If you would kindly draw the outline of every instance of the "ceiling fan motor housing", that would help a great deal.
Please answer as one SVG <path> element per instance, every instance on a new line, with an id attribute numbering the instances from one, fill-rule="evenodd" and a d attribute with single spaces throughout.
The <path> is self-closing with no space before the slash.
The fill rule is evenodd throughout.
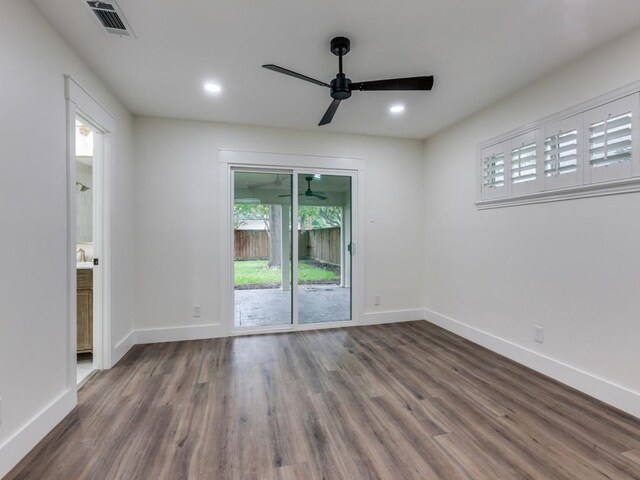
<path id="1" fill-rule="evenodd" d="M 349 98 L 351 95 L 351 79 L 347 78 L 344 73 L 339 73 L 330 83 L 331 87 L 330 92 L 332 98 L 339 100 L 343 100 Z"/>

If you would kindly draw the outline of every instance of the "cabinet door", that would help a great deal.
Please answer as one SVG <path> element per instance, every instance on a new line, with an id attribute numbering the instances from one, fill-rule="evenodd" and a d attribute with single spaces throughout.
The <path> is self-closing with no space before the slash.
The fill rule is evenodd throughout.
<path id="1" fill-rule="evenodd" d="M 92 351 L 93 344 L 92 334 L 93 320 L 92 322 L 93 306 L 93 293 L 91 289 L 79 289 L 77 292 L 77 349 L 78 353 L 88 352 Z"/>

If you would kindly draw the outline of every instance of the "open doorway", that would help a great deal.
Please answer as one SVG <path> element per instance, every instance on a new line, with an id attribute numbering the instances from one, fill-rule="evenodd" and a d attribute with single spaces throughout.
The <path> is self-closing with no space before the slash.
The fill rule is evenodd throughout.
<path id="1" fill-rule="evenodd" d="M 96 248 L 96 210 L 98 202 L 96 197 L 95 178 L 99 137 L 98 131 L 89 121 L 76 114 L 75 123 L 75 149 L 76 171 L 75 190 L 76 212 L 76 267 L 77 279 L 76 312 L 77 316 L 76 349 L 77 366 L 76 371 L 78 384 L 84 382 L 95 369 L 94 360 L 94 294 L 94 259 L 98 259 Z"/>
<path id="2" fill-rule="evenodd" d="M 67 213 L 67 265 L 68 305 L 67 346 L 67 386 L 74 391 L 87 381 L 93 372 L 111 367 L 110 302 L 110 168 L 112 163 L 115 143 L 115 118 L 86 90 L 71 77 L 65 74 L 65 96 L 67 103 L 67 168 L 68 192 Z"/>

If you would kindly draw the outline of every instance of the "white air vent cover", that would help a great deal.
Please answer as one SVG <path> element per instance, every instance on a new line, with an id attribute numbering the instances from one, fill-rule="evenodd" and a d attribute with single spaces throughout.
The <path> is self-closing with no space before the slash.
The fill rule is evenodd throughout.
<path id="1" fill-rule="evenodd" d="M 124 36 L 135 36 L 132 30 L 118 6 L 115 0 L 105 1 L 107 2 L 87 0 L 86 4 L 98 21 L 105 29 L 109 33 Z"/>

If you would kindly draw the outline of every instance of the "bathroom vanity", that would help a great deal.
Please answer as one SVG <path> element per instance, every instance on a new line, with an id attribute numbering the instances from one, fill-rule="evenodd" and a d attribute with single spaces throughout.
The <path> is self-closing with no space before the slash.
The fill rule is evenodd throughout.
<path id="1" fill-rule="evenodd" d="M 90 267 L 78 268 L 77 269 L 77 353 L 91 353 L 93 346 L 93 269 Z"/>

